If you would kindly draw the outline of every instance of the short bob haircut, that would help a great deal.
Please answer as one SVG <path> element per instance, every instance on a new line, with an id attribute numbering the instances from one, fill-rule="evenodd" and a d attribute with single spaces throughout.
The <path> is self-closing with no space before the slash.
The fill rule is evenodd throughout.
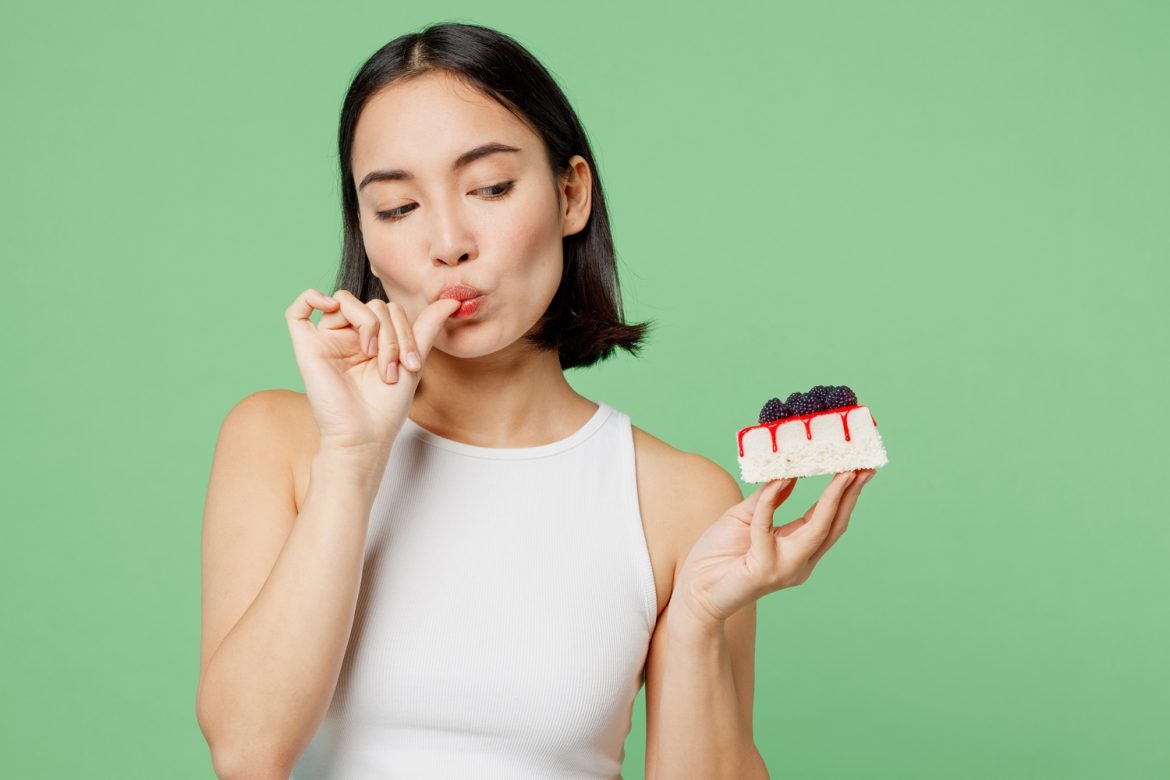
<path id="1" fill-rule="evenodd" d="M 539 349 L 558 350 L 561 370 L 589 366 L 611 355 L 618 346 L 637 356 L 641 340 L 654 321 L 632 324 L 624 322 L 613 242 L 601 183 L 584 129 L 561 89 L 539 61 L 513 38 L 484 26 L 450 22 L 437 24 L 392 40 L 368 58 L 352 81 L 342 107 L 339 130 L 339 150 L 344 231 L 343 255 L 335 286 L 367 302 L 375 298 L 389 300 L 379 280 L 373 274 L 362 242 L 352 158 L 353 138 L 361 110 L 370 97 L 393 83 L 444 70 L 509 110 L 542 138 L 555 175 L 568 173 L 570 158 L 577 153 L 587 161 L 592 172 L 591 213 L 583 230 L 563 239 L 564 266 L 561 283 L 545 313 L 524 338 Z"/>

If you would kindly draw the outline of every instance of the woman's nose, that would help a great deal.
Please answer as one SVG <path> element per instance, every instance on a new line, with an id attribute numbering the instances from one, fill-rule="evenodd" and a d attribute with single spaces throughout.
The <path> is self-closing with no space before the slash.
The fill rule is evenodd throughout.
<path id="1" fill-rule="evenodd" d="M 450 210 L 441 215 L 437 216 L 433 225 L 434 232 L 431 245 L 432 260 L 437 264 L 454 265 L 474 257 L 477 252 L 474 239 L 470 231 L 459 215 Z"/>
<path id="2" fill-rule="evenodd" d="M 436 253 L 433 258 L 434 265 L 455 265 L 461 262 L 471 259 L 472 255 L 471 251 L 457 250 L 441 251 Z"/>

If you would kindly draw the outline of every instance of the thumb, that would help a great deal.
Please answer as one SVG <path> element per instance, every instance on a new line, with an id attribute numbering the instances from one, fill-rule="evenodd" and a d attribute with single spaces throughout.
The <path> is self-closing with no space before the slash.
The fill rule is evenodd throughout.
<path id="1" fill-rule="evenodd" d="M 441 298 L 428 305 L 418 316 L 412 326 L 416 345 L 419 352 L 421 362 L 425 362 L 439 331 L 449 317 L 457 311 L 462 305 L 461 301 L 451 298 Z"/>

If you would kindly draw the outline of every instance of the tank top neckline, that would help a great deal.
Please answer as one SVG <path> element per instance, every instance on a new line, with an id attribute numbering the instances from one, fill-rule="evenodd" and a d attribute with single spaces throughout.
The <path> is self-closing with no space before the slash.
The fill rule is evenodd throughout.
<path id="1" fill-rule="evenodd" d="M 559 440 L 540 445 L 508 448 L 480 446 L 458 441 L 441 436 L 422 427 L 407 416 L 404 421 L 402 432 L 411 435 L 428 444 L 456 453 L 476 457 L 499 460 L 509 460 L 547 457 L 567 450 L 584 441 L 603 425 L 615 408 L 600 400 L 593 400 L 598 406 L 594 413 L 584 425 L 568 436 Z"/>

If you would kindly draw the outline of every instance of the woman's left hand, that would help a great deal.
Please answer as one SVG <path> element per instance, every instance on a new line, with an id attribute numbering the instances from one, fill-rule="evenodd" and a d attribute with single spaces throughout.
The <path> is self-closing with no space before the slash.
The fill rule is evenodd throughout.
<path id="1" fill-rule="evenodd" d="M 675 591 L 693 617 L 703 624 L 721 625 L 739 609 L 771 592 L 803 583 L 809 576 L 819 560 L 845 531 L 862 486 L 875 475 L 874 469 L 836 473 L 818 501 L 801 517 L 780 527 L 773 527 L 773 512 L 792 492 L 797 478 L 773 480 L 761 486 L 741 502 L 729 508 L 695 543 L 681 567 Z"/>

